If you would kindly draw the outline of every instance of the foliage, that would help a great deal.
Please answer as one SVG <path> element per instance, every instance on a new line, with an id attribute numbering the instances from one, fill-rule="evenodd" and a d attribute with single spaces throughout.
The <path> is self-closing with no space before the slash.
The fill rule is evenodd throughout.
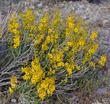
<path id="1" fill-rule="evenodd" d="M 13 54 L 14 60 L 10 62 L 11 66 L 7 66 L 7 70 L 6 68 L 4 72 L 0 77 L 10 72 L 9 76 L 13 74 L 11 78 L 10 83 L 9 91 L 11 94 L 15 92 L 18 93 L 22 92 L 26 93 L 26 90 L 31 96 L 31 94 L 38 99 L 40 98 L 41 101 L 54 95 L 58 93 L 58 90 L 62 88 L 67 85 L 69 85 L 73 87 L 76 85 L 74 80 L 75 78 L 79 79 L 79 78 L 87 73 L 91 70 L 97 70 L 102 69 L 105 65 L 107 58 L 108 57 L 104 54 L 100 55 L 100 53 L 97 57 L 98 50 L 99 48 L 99 44 L 96 38 L 98 37 L 98 33 L 94 31 L 92 31 L 89 33 L 82 19 L 77 17 L 76 15 L 70 15 L 66 18 L 62 18 L 60 11 L 55 11 L 53 16 L 48 13 L 46 13 L 38 20 L 40 21 L 36 21 L 36 17 L 34 13 L 31 9 L 28 9 L 24 11 L 17 14 L 13 13 L 11 17 L 8 21 L 8 28 L 6 33 L 4 37 L 8 43 L 8 47 Z M 16 70 L 17 68 L 18 72 L 23 73 L 18 75 L 17 72 L 12 73 Z M 23 85 L 26 84 L 25 86 Z"/>

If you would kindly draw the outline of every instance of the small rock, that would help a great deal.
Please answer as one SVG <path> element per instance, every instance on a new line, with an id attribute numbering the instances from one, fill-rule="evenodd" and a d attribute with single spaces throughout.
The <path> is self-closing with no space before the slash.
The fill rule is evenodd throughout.
<path id="1" fill-rule="evenodd" d="M 11 99 L 11 102 L 15 104 L 16 104 L 17 100 L 16 102 L 16 99 Z"/>
<path id="2" fill-rule="evenodd" d="M 39 3 L 38 5 L 37 3 L 38 8 L 42 8 L 43 7 L 43 3 Z"/>
<path id="3" fill-rule="evenodd" d="M 110 28 L 110 21 L 108 20 L 103 20 L 103 27 L 108 28 Z"/>

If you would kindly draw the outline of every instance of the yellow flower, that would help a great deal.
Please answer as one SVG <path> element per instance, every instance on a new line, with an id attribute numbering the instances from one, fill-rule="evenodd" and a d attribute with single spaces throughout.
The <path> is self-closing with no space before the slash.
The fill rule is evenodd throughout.
<path id="1" fill-rule="evenodd" d="M 49 35 L 50 34 L 53 32 L 52 28 L 49 28 L 48 31 Z"/>
<path id="2" fill-rule="evenodd" d="M 46 93 L 45 89 L 41 88 L 39 88 L 38 91 L 38 96 L 42 99 L 40 100 L 44 100 L 47 94 Z"/>
<path id="3" fill-rule="evenodd" d="M 73 42 L 69 42 L 71 41 L 67 42 L 67 44 L 70 48 L 71 47 L 73 46 Z"/>
<path id="4" fill-rule="evenodd" d="M 13 37 L 13 48 L 15 48 L 19 47 L 20 43 L 20 37 L 21 36 L 17 35 Z"/>
<path id="5" fill-rule="evenodd" d="M 66 68 L 66 69 L 68 73 L 68 75 L 71 75 L 73 71 L 73 69 L 71 68 Z"/>
<path id="6" fill-rule="evenodd" d="M 14 87 L 16 86 L 17 82 L 17 77 L 16 76 L 12 76 L 10 80 L 11 86 Z"/>
<path id="7" fill-rule="evenodd" d="M 15 48 L 19 47 L 20 43 L 20 36 L 19 25 L 19 21 L 16 15 L 14 14 L 13 13 L 12 18 L 10 18 L 8 25 L 8 31 L 12 33 L 13 37 L 13 48 Z"/>
<path id="8" fill-rule="evenodd" d="M 65 32 L 66 36 L 66 37 L 70 36 L 72 33 L 74 29 L 74 20 L 72 16 L 68 16 L 66 22 L 67 26 L 66 27 L 66 34 Z"/>
<path id="9" fill-rule="evenodd" d="M 68 51 L 69 49 L 68 45 L 67 47 L 66 45 L 63 49 L 64 51 Z"/>
<path id="10" fill-rule="evenodd" d="M 71 75 L 72 74 L 75 67 L 75 65 L 67 63 L 65 63 L 65 68 L 67 71 L 68 75 Z"/>
<path id="11" fill-rule="evenodd" d="M 17 77 L 15 76 L 11 76 L 10 83 L 11 86 L 9 88 L 9 93 L 12 94 L 15 90 L 17 86 Z"/>
<path id="12" fill-rule="evenodd" d="M 64 54 L 62 50 L 61 51 L 55 50 L 55 51 L 53 51 L 53 52 L 48 54 L 49 60 L 51 64 L 53 64 L 53 66 L 55 68 L 59 67 L 61 65 L 63 66 L 62 62 L 63 62 L 63 56 L 64 56 Z M 59 63 L 56 65 L 56 63 Z M 58 65 L 58 66 L 57 66 Z"/>
<path id="13" fill-rule="evenodd" d="M 56 66 L 60 67 L 64 67 L 64 63 L 62 62 L 60 62 L 56 64 L 58 65 Z"/>
<path id="14" fill-rule="evenodd" d="M 91 61 L 89 64 L 91 67 L 95 68 L 95 66 L 96 66 L 94 62 Z"/>
<path id="15" fill-rule="evenodd" d="M 67 20 L 67 24 L 68 28 L 73 29 L 74 27 L 74 20 L 72 16 L 68 16 Z"/>
<path id="16" fill-rule="evenodd" d="M 51 68 L 50 69 L 48 72 L 48 75 L 52 75 L 55 74 L 55 70 Z"/>
<path id="17" fill-rule="evenodd" d="M 78 33 L 78 28 L 74 28 L 74 32 L 77 33 Z"/>
<path id="18" fill-rule="evenodd" d="M 52 96 L 52 95 L 55 90 L 55 84 L 50 84 L 49 86 L 49 90 L 47 90 L 48 95 Z"/>
<path id="19" fill-rule="evenodd" d="M 29 33 L 29 37 L 33 37 L 35 35 L 31 33 L 30 35 Z"/>
<path id="20" fill-rule="evenodd" d="M 31 77 L 31 71 L 30 67 L 26 67 L 21 69 L 23 73 L 25 73 L 23 76 L 24 81 L 25 80 L 29 80 Z"/>
<path id="21" fill-rule="evenodd" d="M 36 19 L 34 14 L 32 10 L 33 9 L 28 8 L 30 9 L 28 9 L 23 13 L 21 14 L 22 20 L 22 24 L 24 29 L 30 31 L 31 33 L 36 31 Z"/>
<path id="22" fill-rule="evenodd" d="M 45 42 L 43 45 L 42 43 L 42 50 L 44 51 L 48 50 L 48 46 Z"/>
<path id="23" fill-rule="evenodd" d="M 9 93 L 12 94 L 14 93 L 14 91 L 10 86 L 9 88 Z"/>
<path id="24" fill-rule="evenodd" d="M 42 80 L 42 77 L 43 79 L 45 75 L 43 71 L 44 70 L 38 69 L 38 72 L 36 72 L 32 73 L 31 83 L 34 84 L 34 85 Z"/>
<path id="25" fill-rule="evenodd" d="M 107 56 L 106 55 L 102 55 L 100 58 L 99 63 L 100 65 L 104 66 L 107 60 Z"/>
<path id="26" fill-rule="evenodd" d="M 48 56 L 51 60 L 53 57 L 53 55 L 49 53 L 48 52 Z"/>
<path id="27" fill-rule="evenodd" d="M 12 16 L 9 20 L 8 27 L 8 31 L 12 33 L 13 33 L 14 30 L 18 30 L 19 26 L 19 24 L 17 16 L 14 14 L 12 14 Z"/>
<path id="28" fill-rule="evenodd" d="M 88 52 L 91 56 L 91 53 L 93 55 L 95 53 L 99 46 L 100 45 L 96 44 L 95 45 L 91 47 L 88 51 Z"/>
<path id="29" fill-rule="evenodd" d="M 91 36 L 90 37 L 91 40 L 95 40 L 97 37 L 98 33 L 96 32 L 92 32 Z"/>
<path id="30" fill-rule="evenodd" d="M 43 19 L 42 17 L 39 23 L 38 28 L 39 32 L 42 32 L 40 33 L 44 32 L 43 33 L 47 31 L 45 30 L 48 30 L 48 14 L 45 14 L 43 17 Z"/>
<path id="31" fill-rule="evenodd" d="M 85 44 L 85 40 L 81 38 L 79 40 L 79 44 L 80 46 L 84 46 Z"/>
<path id="32" fill-rule="evenodd" d="M 46 42 L 47 44 L 51 42 L 51 35 L 48 35 L 46 38 Z"/>

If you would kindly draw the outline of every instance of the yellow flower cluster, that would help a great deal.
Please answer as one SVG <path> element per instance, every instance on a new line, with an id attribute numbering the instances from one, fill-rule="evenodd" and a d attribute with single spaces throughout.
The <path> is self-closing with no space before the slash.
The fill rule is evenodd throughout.
<path id="1" fill-rule="evenodd" d="M 40 59 L 36 58 L 32 61 L 31 66 L 33 67 L 29 68 L 31 67 L 26 67 L 22 68 L 22 72 L 24 73 L 23 78 L 25 80 L 31 80 L 31 83 L 35 85 L 37 83 L 41 81 L 43 77 L 44 79 L 45 75 L 40 65 L 39 60 Z"/>
<path id="2" fill-rule="evenodd" d="M 98 33 L 96 32 L 92 32 L 90 36 L 90 39 L 94 41 L 97 37 L 98 35 Z"/>
<path id="3" fill-rule="evenodd" d="M 91 61 L 89 64 L 93 69 L 94 67 L 95 69 L 96 65 L 95 63 Z"/>
<path id="4" fill-rule="evenodd" d="M 65 33 L 67 37 L 71 35 L 72 33 L 73 35 L 74 25 L 74 20 L 72 16 L 68 16 L 67 19 L 67 23 L 66 21 L 67 26 L 66 29 L 66 33 Z M 76 33 L 76 29 L 75 27 L 75 31 Z"/>
<path id="5" fill-rule="evenodd" d="M 25 80 L 31 80 L 31 82 L 33 85 L 37 85 L 38 96 L 43 100 L 45 97 L 52 95 L 55 90 L 55 78 L 51 77 L 52 78 L 46 77 L 45 76 L 45 74 L 42 69 L 40 65 L 39 60 L 38 58 L 35 58 L 32 62 L 31 64 L 32 68 L 28 67 L 22 68 L 22 72 L 24 73 L 23 78 Z M 54 73 L 55 75 L 55 70 L 50 69 L 48 73 L 49 76 L 53 75 Z M 43 79 L 45 78 L 45 80 Z"/>
<path id="6" fill-rule="evenodd" d="M 99 44 L 95 43 L 97 44 L 92 44 L 94 45 L 89 48 L 88 46 L 89 50 L 88 48 L 87 53 L 85 53 L 85 57 L 82 62 L 84 64 L 89 61 L 90 61 L 92 57 L 96 52 L 99 47 Z"/>
<path id="7" fill-rule="evenodd" d="M 48 53 L 49 60 L 51 64 L 53 64 L 52 68 L 53 67 L 54 68 L 63 67 L 64 65 L 63 61 L 64 53 L 65 52 L 56 50 L 54 52 L 54 49 L 52 53 Z"/>
<path id="8" fill-rule="evenodd" d="M 36 34 L 38 34 L 35 38 L 35 46 L 34 44 L 35 48 L 40 46 L 38 45 L 42 43 L 44 43 L 42 45 L 42 49 L 45 50 L 49 49 L 47 47 L 47 43 L 42 41 L 46 40 L 44 39 L 46 34 L 45 34 L 48 30 L 48 26 L 49 18 L 47 14 L 45 14 L 40 21 L 38 25 L 38 30 L 37 31 L 38 33 Z"/>
<path id="9" fill-rule="evenodd" d="M 26 80 L 30 80 L 31 76 L 31 68 L 29 67 L 25 67 L 21 69 L 22 71 L 23 74 L 24 72 L 23 79 Z"/>
<path id="10" fill-rule="evenodd" d="M 23 13 L 21 14 L 22 20 L 22 24 L 24 29 L 29 31 L 31 33 L 36 31 L 36 19 L 34 14 L 32 10 L 33 9 L 28 8 L 30 9 L 28 9 Z"/>
<path id="11" fill-rule="evenodd" d="M 49 23 L 48 19 L 49 21 L 48 17 L 49 18 L 47 14 L 45 14 L 43 18 L 42 17 L 39 23 L 38 28 L 39 32 L 43 32 L 42 33 L 46 32 L 46 31 L 48 28 L 48 21 Z"/>
<path id="12" fill-rule="evenodd" d="M 101 66 L 104 66 L 107 60 L 107 56 L 106 55 L 102 55 L 100 58 L 99 63 Z"/>
<path id="13" fill-rule="evenodd" d="M 17 48 L 20 44 L 20 36 L 14 36 L 13 39 L 13 48 Z"/>
<path id="14" fill-rule="evenodd" d="M 11 76 L 10 82 L 11 86 L 9 88 L 9 92 L 10 94 L 14 93 L 15 90 L 17 86 L 17 77 L 15 76 Z"/>
<path id="15" fill-rule="evenodd" d="M 49 77 L 50 76 L 55 74 L 55 70 L 51 68 L 50 68 L 48 72 Z"/>
<path id="16" fill-rule="evenodd" d="M 55 44 L 55 42 L 56 44 L 59 36 L 59 34 L 56 28 L 58 28 L 59 22 L 60 24 L 60 19 L 58 18 L 59 16 L 60 18 L 59 14 L 58 17 L 56 17 L 55 16 L 52 22 L 52 27 L 48 27 L 48 35 L 45 40 L 43 44 L 42 45 L 42 50 L 46 51 L 47 49 L 48 51 L 48 45 L 51 43 Z"/>
<path id="17" fill-rule="evenodd" d="M 43 77 L 44 79 L 45 75 L 43 71 L 43 70 L 40 65 L 39 60 L 40 59 L 36 58 L 32 61 L 32 76 L 31 80 L 32 84 L 35 84 L 41 81 Z"/>
<path id="18" fill-rule="evenodd" d="M 76 33 L 78 33 L 78 28 L 76 26 L 74 29 L 75 34 Z"/>
<path id="19" fill-rule="evenodd" d="M 69 76 L 70 75 L 72 74 L 75 67 L 75 65 L 73 64 L 65 63 L 65 68 L 67 71 Z"/>
<path id="20" fill-rule="evenodd" d="M 84 46 L 86 42 L 85 39 L 81 38 L 80 38 L 78 43 L 80 47 L 81 46 Z"/>
<path id="21" fill-rule="evenodd" d="M 19 26 L 19 22 L 17 16 L 14 14 L 13 14 L 9 21 L 8 26 L 8 30 L 11 34 L 12 32 L 13 38 L 13 48 L 15 48 L 19 47 L 20 43 L 20 35 Z"/>
<path id="22" fill-rule="evenodd" d="M 39 85 L 37 89 L 38 89 L 38 95 L 43 101 L 45 97 L 50 96 L 52 95 L 55 90 L 55 78 L 51 77 L 50 78 L 48 77 L 46 78 L 44 78 L 46 79 L 42 81 Z"/>
<path id="23" fill-rule="evenodd" d="M 97 50 L 99 46 L 100 45 L 96 44 L 94 45 L 88 50 L 88 54 L 91 55 L 93 55 Z"/>
<path id="24" fill-rule="evenodd" d="M 62 22 L 61 18 L 61 14 L 58 10 L 56 11 L 55 12 L 53 17 L 52 24 L 53 28 L 58 28 L 61 22 Z M 57 30 L 56 29 L 56 31 L 57 31 Z"/>

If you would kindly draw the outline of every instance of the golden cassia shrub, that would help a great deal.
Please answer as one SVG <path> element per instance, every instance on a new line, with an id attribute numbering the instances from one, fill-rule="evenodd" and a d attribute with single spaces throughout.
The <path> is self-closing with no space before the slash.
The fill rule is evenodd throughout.
<path id="1" fill-rule="evenodd" d="M 20 48 L 18 47 L 22 47 L 22 44 L 29 44 L 31 45 L 29 46 L 33 48 L 33 58 L 31 64 L 30 62 L 21 68 L 21 72 L 25 74 L 22 77 L 24 81 L 29 81 L 32 85 L 32 86 L 36 88 L 36 92 L 40 99 L 44 100 L 46 97 L 51 96 L 54 94 L 57 87 L 63 80 L 64 82 L 66 77 L 74 76 L 74 72 L 81 72 L 85 71 L 90 68 L 95 69 L 101 66 L 102 68 L 105 64 L 107 59 L 106 55 L 99 56 L 99 59 L 93 59 L 94 54 L 95 55 L 99 48 L 99 44 L 97 40 L 98 32 L 94 31 L 93 31 L 89 34 L 87 30 L 83 25 L 83 22 L 79 19 L 77 19 L 75 15 L 70 15 L 64 19 L 64 18 L 61 17 L 61 13 L 59 11 L 55 12 L 54 11 L 54 15 L 50 15 L 46 13 L 40 18 L 39 22 L 36 22 L 36 17 L 32 10 L 31 9 L 27 9 L 26 11 L 18 15 L 13 14 L 9 21 L 8 26 L 8 33 L 10 33 L 12 37 L 12 41 L 10 45 L 11 46 L 15 49 L 15 50 Z M 15 91 L 17 82 L 15 76 L 11 76 L 11 85 L 8 92 L 12 93 Z"/>

